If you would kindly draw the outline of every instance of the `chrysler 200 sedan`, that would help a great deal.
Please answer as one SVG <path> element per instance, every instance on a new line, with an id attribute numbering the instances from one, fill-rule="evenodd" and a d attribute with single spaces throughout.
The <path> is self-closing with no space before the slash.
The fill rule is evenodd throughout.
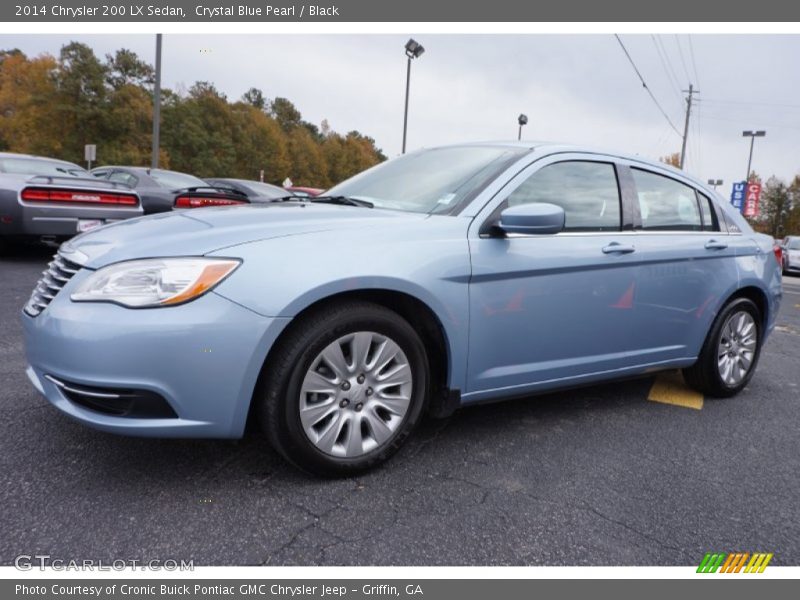
<path id="1" fill-rule="evenodd" d="M 754 233 L 741 216 L 701 183 L 674 169 L 634 157 L 551 144 L 491 143 L 428 149 L 399 157 L 364 172 L 313 199 L 159 214 L 113 224 L 80 236 L 62 246 L 23 311 L 29 380 L 60 410 L 87 425 L 110 432 L 143 436 L 239 438 L 250 418 L 258 420 L 277 451 L 302 469 L 323 474 L 350 474 L 383 462 L 404 443 L 424 414 L 443 416 L 462 406 L 646 374 L 665 369 L 682 369 L 687 383 L 710 396 L 728 397 L 742 390 L 753 376 L 762 347 L 775 322 L 781 296 L 781 274 L 770 237 Z"/>

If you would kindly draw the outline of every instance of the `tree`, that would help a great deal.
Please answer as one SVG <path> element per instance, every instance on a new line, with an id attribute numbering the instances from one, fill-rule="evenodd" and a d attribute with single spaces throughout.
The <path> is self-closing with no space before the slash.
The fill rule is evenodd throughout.
<path id="1" fill-rule="evenodd" d="M 154 67 L 141 60 L 135 52 L 125 49 L 119 49 L 114 55 L 106 54 L 106 80 L 112 88 L 116 89 L 129 85 L 150 88 L 154 83 Z"/>
<path id="2" fill-rule="evenodd" d="M 270 103 L 270 113 L 276 120 L 280 126 L 285 132 L 289 132 L 295 127 L 299 126 L 301 122 L 301 114 L 296 108 L 292 102 L 285 98 L 277 97 Z"/>
<path id="3" fill-rule="evenodd" d="M 0 53 L 0 149 L 37 154 L 52 154 L 57 155 L 61 152 L 62 142 L 61 138 L 53 133 L 56 123 L 54 99 L 57 93 L 54 76 L 57 64 L 53 56 L 45 55 L 29 60 L 22 52 L 13 50 Z"/>
<path id="4" fill-rule="evenodd" d="M 660 162 L 667 164 L 676 168 L 680 168 L 680 153 L 677 152 L 661 157 L 659 159 Z"/>
<path id="5" fill-rule="evenodd" d="M 773 176 L 768 179 L 761 192 L 759 214 L 756 220 L 760 226 L 759 229 L 775 237 L 783 237 L 786 223 L 789 217 L 790 209 L 790 201 L 789 190 L 785 182 Z"/>
<path id="6" fill-rule="evenodd" d="M 45 54 L 31 59 L 17 49 L 0 50 L 0 150 L 46 155 L 82 163 L 84 144 L 97 143 L 99 164 L 148 164 L 151 150 L 153 102 L 152 95 L 153 67 L 130 50 L 121 49 L 99 60 L 90 47 L 73 41 L 62 48 L 57 58 Z M 318 126 L 303 119 L 301 113 L 289 99 L 279 97 L 270 102 L 258 88 L 250 87 L 238 101 L 232 102 L 210 82 L 200 80 L 187 89 L 176 91 L 162 89 L 162 142 L 159 161 L 162 166 L 203 176 L 224 176 L 257 179 L 263 169 L 266 182 L 281 183 L 288 175 L 299 185 L 327 187 L 385 159 L 372 138 L 354 130 L 345 135 L 334 132 L 326 120 Z"/>
<path id="7" fill-rule="evenodd" d="M 264 96 L 262 91 L 252 86 L 242 97 L 242 102 L 250 105 L 262 111 L 266 109 L 267 105 L 267 100 Z"/>
<path id="8" fill-rule="evenodd" d="M 234 125 L 233 134 L 236 140 L 235 152 L 236 156 L 234 170 L 235 176 L 250 179 L 258 179 L 260 171 L 264 170 L 264 180 L 279 185 L 291 170 L 291 163 L 286 135 L 275 120 L 259 109 L 245 103 L 237 103 L 231 107 L 234 115 Z"/>
<path id="9" fill-rule="evenodd" d="M 800 175 L 796 175 L 788 187 L 789 199 L 789 205 L 784 227 L 784 235 L 800 235 Z"/>
<path id="10" fill-rule="evenodd" d="M 97 58 L 91 48 L 84 44 L 73 42 L 61 48 L 55 75 L 57 91 L 54 100 L 55 119 L 49 128 L 51 135 L 61 139 L 61 158 L 75 162 L 83 161 L 84 145 L 88 143 L 98 143 L 102 137 L 104 111 L 107 97 L 106 81 L 107 69 Z"/>

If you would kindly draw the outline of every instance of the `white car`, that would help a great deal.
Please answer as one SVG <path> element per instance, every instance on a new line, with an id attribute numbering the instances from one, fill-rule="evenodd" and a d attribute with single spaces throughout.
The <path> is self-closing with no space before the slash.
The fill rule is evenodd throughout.
<path id="1" fill-rule="evenodd" d="M 800 273 L 800 236 L 789 236 L 784 239 L 782 247 L 782 260 L 783 274 Z"/>

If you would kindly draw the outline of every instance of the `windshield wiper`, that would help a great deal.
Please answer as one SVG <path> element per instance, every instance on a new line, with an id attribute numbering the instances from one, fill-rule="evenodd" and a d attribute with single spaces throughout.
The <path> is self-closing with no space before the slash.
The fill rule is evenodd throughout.
<path id="1" fill-rule="evenodd" d="M 346 196 L 316 196 L 316 197 L 307 198 L 309 202 L 313 202 L 344 205 L 355 206 L 370 208 L 374 208 L 374 204 L 368 201 Z"/>

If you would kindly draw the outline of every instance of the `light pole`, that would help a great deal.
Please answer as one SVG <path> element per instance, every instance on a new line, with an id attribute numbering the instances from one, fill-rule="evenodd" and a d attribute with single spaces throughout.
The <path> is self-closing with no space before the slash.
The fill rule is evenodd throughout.
<path id="1" fill-rule="evenodd" d="M 719 185 L 721 185 L 725 182 L 721 179 L 708 179 L 707 181 L 708 185 L 712 186 L 715 191 Z"/>
<path id="2" fill-rule="evenodd" d="M 403 129 L 402 154 L 406 153 L 407 128 L 410 84 L 411 66 L 412 59 L 419 58 L 425 51 L 424 47 L 413 39 L 409 39 L 405 46 L 405 51 L 407 58 L 407 74 L 405 98 L 404 120 Z"/>
<path id="3" fill-rule="evenodd" d="M 158 169 L 160 140 L 160 117 L 161 95 L 161 60 L 162 34 L 156 34 L 156 47 L 155 68 L 154 92 L 153 126 L 151 168 Z"/>
<path id="4" fill-rule="evenodd" d="M 524 114 L 520 114 L 518 118 L 518 123 L 519 127 L 518 132 L 518 140 L 521 140 L 521 137 L 522 127 L 528 123 L 528 117 Z"/>
<path id="5" fill-rule="evenodd" d="M 762 130 L 757 130 L 755 131 L 743 131 L 742 134 L 743 137 L 750 137 L 751 140 L 750 145 L 749 156 L 748 160 L 747 173 L 745 181 L 749 182 L 750 178 L 754 141 L 755 137 L 763 137 L 766 135 L 766 131 Z"/>

